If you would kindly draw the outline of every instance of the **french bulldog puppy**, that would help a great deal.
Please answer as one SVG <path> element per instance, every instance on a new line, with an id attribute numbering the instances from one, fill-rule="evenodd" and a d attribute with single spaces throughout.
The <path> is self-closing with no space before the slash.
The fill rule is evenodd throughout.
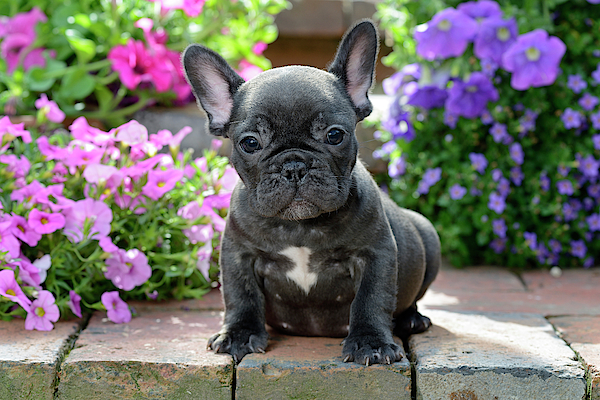
<path id="1" fill-rule="evenodd" d="M 269 342 L 265 324 L 285 334 L 309 336 L 344 337 L 342 354 L 345 362 L 354 361 L 362 364 L 391 363 L 401 359 L 402 349 L 394 342 L 393 333 L 403 337 L 426 330 L 432 322 L 417 311 L 416 301 L 421 298 L 437 274 L 441 262 L 439 238 L 432 224 L 421 215 L 399 207 L 383 194 L 357 156 L 359 145 L 354 133 L 356 124 L 373 111 L 367 94 L 372 86 L 378 47 L 378 33 L 372 22 L 362 21 L 349 30 L 342 39 L 334 59 L 327 71 L 305 66 L 288 66 L 269 70 L 246 82 L 214 51 L 199 45 L 190 45 L 183 54 L 184 69 L 199 105 L 208 115 L 210 133 L 232 139 L 231 162 L 242 179 L 232 194 L 230 211 L 223 236 L 220 261 L 222 290 L 225 308 L 223 329 L 209 340 L 208 347 L 218 353 L 230 353 L 238 363 L 247 353 L 264 352 Z"/>

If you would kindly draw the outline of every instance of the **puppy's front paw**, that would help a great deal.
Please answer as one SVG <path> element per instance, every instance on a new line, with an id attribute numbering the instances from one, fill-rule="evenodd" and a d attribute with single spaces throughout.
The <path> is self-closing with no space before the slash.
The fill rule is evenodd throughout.
<path id="1" fill-rule="evenodd" d="M 236 363 L 239 363 L 246 354 L 253 353 L 264 353 L 267 346 L 268 338 L 266 331 L 256 332 L 246 329 L 230 330 L 225 329 L 209 338 L 207 348 L 219 353 L 226 353 L 231 355 Z"/>
<path id="2" fill-rule="evenodd" d="M 344 341 L 344 345 L 342 353 L 345 362 L 356 362 L 367 366 L 373 364 L 390 364 L 394 362 L 399 361 L 403 358 L 403 352 L 401 347 L 392 341 L 376 336 L 378 335 L 370 336 L 366 335 L 362 336 L 356 335 L 349 335 Z"/>

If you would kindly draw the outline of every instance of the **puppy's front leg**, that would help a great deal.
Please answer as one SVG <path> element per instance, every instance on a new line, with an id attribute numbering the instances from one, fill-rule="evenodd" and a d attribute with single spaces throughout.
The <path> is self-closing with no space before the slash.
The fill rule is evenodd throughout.
<path id="1" fill-rule="evenodd" d="M 402 349 L 393 341 L 392 326 L 392 315 L 395 308 L 396 298 L 397 266 L 396 255 L 395 250 L 382 251 L 370 251 L 364 255 L 366 265 L 362 274 L 358 290 L 351 306 L 349 334 L 344 341 L 343 354 L 345 362 L 353 361 L 367 365 L 378 363 L 390 364 L 402 359 Z"/>
<path id="2" fill-rule="evenodd" d="M 222 287 L 225 309 L 224 323 L 221 331 L 209 339 L 207 347 L 218 353 L 227 353 L 232 355 L 237 364 L 247 353 L 264 353 L 267 346 L 268 336 L 265 327 L 265 300 L 254 273 L 254 259 L 250 254 L 241 252 L 233 248 L 230 241 L 225 233 L 222 243 L 221 272 Z"/>

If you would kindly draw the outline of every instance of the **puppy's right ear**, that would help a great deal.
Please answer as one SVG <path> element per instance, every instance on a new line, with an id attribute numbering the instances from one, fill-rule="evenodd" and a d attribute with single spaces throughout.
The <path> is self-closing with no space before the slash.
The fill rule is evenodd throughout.
<path id="1" fill-rule="evenodd" d="M 208 114 L 210 134 L 221 136 L 226 136 L 227 126 L 230 119 L 233 105 L 233 96 L 244 81 L 228 64 L 219 54 L 203 46 L 196 44 L 192 44 L 185 49 L 182 57 L 185 74 L 199 105 Z"/>

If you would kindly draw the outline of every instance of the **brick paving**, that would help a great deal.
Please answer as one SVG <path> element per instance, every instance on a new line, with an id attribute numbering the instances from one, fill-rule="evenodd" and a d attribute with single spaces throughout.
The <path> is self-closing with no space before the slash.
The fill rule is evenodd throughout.
<path id="1" fill-rule="evenodd" d="M 236 367 L 228 355 L 216 355 L 205 350 L 207 338 L 219 329 L 223 307 L 218 291 L 211 291 L 202 301 L 132 302 L 137 315 L 129 324 L 116 325 L 106 320 L 104 313 L 97 312 L 80 334 L 79 320 L 58 323 L 52 332 L 25 331 L 22 320 L 0 321 L 0 399 L 112 399 L 116 398 L 229 399 L 234 395 L 239 399 L 336 399 L 365 398 L 424 399 L 600 399 L 600 290 L 600 269 L 564 271 L 558 279 L 544 271 L 527 272 L 519 276 L 504 269 L 492 267 L 474 267 L 465 269 L 444 269 L 418 306 L 435 324 L 428 332 L 412 337 L 408 344 L 410 363 L 406 360 L 389 366 L 364 366 L 342 363 L 340 339 L 291 337 L 272 334 L 266 354 L 249 355 Z"/>

